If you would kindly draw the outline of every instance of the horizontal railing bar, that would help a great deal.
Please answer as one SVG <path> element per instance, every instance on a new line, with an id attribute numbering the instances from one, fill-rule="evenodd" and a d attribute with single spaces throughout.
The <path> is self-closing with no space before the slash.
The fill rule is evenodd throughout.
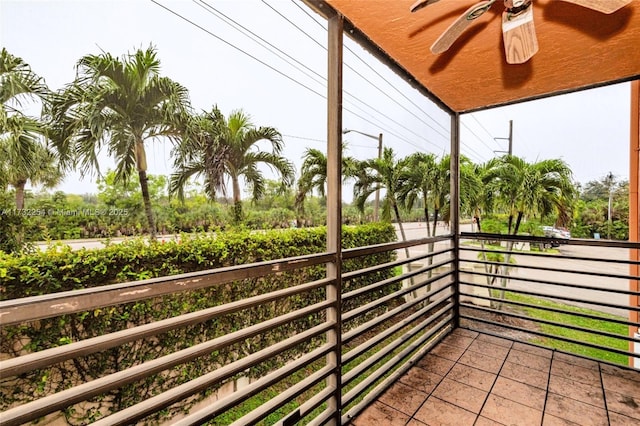
<path id="1" fill-rule="evenodd" d="M 155 412 L 159 411 L 173 404 L 197 393 L 204 391 L 213 385 L 244 371 L 276 355 L 283 350 L 287 350 L 299 344 L 298 340 L 293 336 L 278 343 L 277 351 L 271 346 L 249 355 L 241 359 L 168 390 L 102 419 L 93 424 L 97 426 L 111 426 L 132 424 Z M 318 327 L 312 334 L 310 329 L 305 332 L 306 341 L 324 332 Z M 322 347 L 327 351 L 331 351 L 330 345 L 326 344 Z M 326 328 L 330 329 L 329 325 L 325 322 Z"/>
<path id="2" fill-rule="evenodd" d="M 404 259 L 402 259 L 374 266 L 345 273 L 342 276 L 343 281 L 355 278 L 382 270 L 404 265 L 417 261 L 437 256 L 438 255 L 453 251 L 452 247 L 434 252 L 430 252 Z"/>
<path id="3" fill-rule="evenodd" d="M 460 235 L 461 239 L 494 240 L 498 240 L 520 242 L 535 242 L 548 243 L 557 242 L 561 244 L 568 245 L 593 246 L 602 247 L 640 249 L 640 243 L 635 242 L 606 240 L 576 239 L 553 238 L 519 235 L 513 235 L 486 233 L 481 233 L 461 232 Z"/>
<path id="4" fill-rule="evenodd" d="M 614 348 L 607 347 L 594 344 L 588 342 L 584 342 L 560 336 L 537 331 L 498 322 L 460 314 L 461 318 L 475 321 L 520 331 L 527 333 L 563 341 L 604 351 L 632 357 L 636 356 L 637 354 L 628 351 L 624 351 Z"/>
<path id="5" fill-rule="evenodd" d="M 275 397 L 266 402 L 239 419 L 233 422 L 230 426 L 243 426 L 257 424 L 257 422 L 309 389 L 316 385 L 325 378 L 333 373 L 333 369 L 328 365 L 322 369 L 312 374 L 289 388 Z"/>
<path id="6" fill-rule="evenodd" d="M 380 324 L 413 307 L 446 290 L 450 290 L 452 283 L 437 289 L 434 289 L 425 294 L 420 297 L 405 303 L 381 315 L 377 316 L 347 332 L 342 335 L 342 343 L 345 344 Z M 449 292 L 444 298 L 445 299 L 452 297 L 453 293 Z"/>
<path id="7" fill-rule="evenodd" d="M 379 361 L 409 340 L 427 328 L 439 318 L 452 309 L 454 303 L 450 303 L 445 306 L 397 338 L 392 342 L 388 344 L 359 364 L 351 370 L 342 376 L 342 385 L 346 386 L 352 381 L 369 369 Z"/>
<path id="8" fill-rule="evenodd" d="M 507 299 L 502 299 L 474 294 L 470 297 L 499 302 L 522 307 L 528 307 L 551 312 L 570 315 L 588 319 L 601 320 L 605 320 L 612 323 L 629 326 L 638 326 L 640 324 L 626 320 L 604 317 L 596 315 L 584 313 L 583 312 L 567 311 L 557 308 L 540 305 L 533 305 L 523 302 L 515 301 Z M 471 286 L 475 284 L 467 284 Z M 462 284 L 466 284 L 463 281 Z M 509 290 L 504 290 L 508 292 Z"/>
<path id="9" fill-rule="evenodd" d="M 345 293 L 341 296 L 343 301 L 348 300 L 359 295 L 367 293 L 389 285 L 397 283 L 405 280 L 428 272 L 445 265 L 452 263 L 452 260 L 449 259 L 408 272 L 398 276 L 391 277 L 381 281 L 376 282 L 367 286 L 363 287 Z"/>
<path id="10" fill-rule="evenodd" d="M 616 274 L 611 274 L 588 271 L 580 270 L 569 270 L 558 268 L 534 266 L 532 265 L 517 265 L 507 264 L 503 262 L 497 262 L 478 260 L 465 260 L 464 262 L 506 267 L 516 269 L 516 268 L 523 269 L 528 269 L 552 272 L 576 274 L 601 277 L 614 278 L 628 280 L 640 280 L 640 276 Z"/>
<path id="11" fill-rule="evenodd" d="M 448 295 L 441 298 L 428 304 L 428 305 L 417 311 L 408 317 L 381 332 L 376 334 L 373 338 L 367 340 L 345 354 L 343 352 L 342 361 L 342 365 L 346 365 L 359 356 L 374 346 L 383 341 L 390 336 L 419 319 L 426 313 L 444 302 L 452 296 Z M 359 335 L 371 329 L 371 327 L 366 327 L 366 329 L 357 334 Z M 427 299 L 430 296 L 428 296 L 420 301 Z"/>
<path id="12" fill-rule="evenodd" d="M 329 421 L 335 414 L 335 410 L 331 408 L 327 408 L 321 413 L 316 417 L 308 423 L 308 426 L 322 426 L 326 425 Z M 277 426 L 281 426 L 283 425 L 279 425 Z"/>
<path id="13" fill-rule="evenodd" d="M 292 312 L 223 336 L 193 346 L 103 377 L 79 385 L 5 411 L 0 419 L 0 425 L 16 425 L 33 420 L 76 403 L 151 375 L 210 353 L 288 322 L 297 317 L 297 312 Z M 325 323 L 310 329 L 321 333 L 332 327 L 333 324 Z M 302 342 L 307 333 L 301 333 L 294 337 Z"/>
<path id="14" fill-rule="evenodd" d="M 599 258 L 576 256 L 571 256 L 559 254 L 543 253 L 516 251 L 510 252 L 505 250 L 487 249 L 477 248 L 475 247 L 461 246 L 459 250 L 464 251 L 486 253 L 505 254 L 509 253 L 520 256 L 532 258 L 538 257 L 539 258 L 548 258 L 562 260 L 575 260 L 592 262 L 609 263 L 635 265 L 640 265 L 640 261 L 635 261 L 624 259 L 615 259 Z"/>
<path id="15" fill-rule="evenodd" d="M 322 253 L 269 261 L 247 264 L 144 280 L 48 294 L 0 301 L 0 326 L 35 320 L 137 301 L 179 292 L 209 287 L 215 285 L 313 266 L 333 261 L 336 255 L 331 253 Z"/>
<path id="16" fill-rule="evenodd" d="M 636 342 L 640 343 L 640 339 L 634 338 L 627 335 L 629 334 L 621 335 L 599 330 L 589 329 L 582 327 L 569 324 L 561 323 L 543 319 L 529 317 L 525 315 L 515 313 L 496 311 L 498 310 L 485 307 L 470 305 L 464 305 L 468 309 L 473 309 L 493 313 L 500 312 L 501 315 L 507 316 L 537 323 L 560 327 L 586 333 L 632 342 Z M 474 296 L 473 294 L 461 293 L 461 295 L 470 296 Z M 604 317 L 602 320 L 606 320 Z"/>
<path id="17" fill-rule="evenodd" d="M 411 353 L 416 351 L 421 345 L 430 339 L 452 321 L 453 317 L 449 316 L 441 321 L 434 327 L 393 357 L 347 393 L 342 398 L 342 407 L 346 407 L 357 397 L 374 383 L 382 377 Z"/>
<path id="18" fill-rule="evenodd" d="M 433 336 L 437 334 L 436 337 L 411 356 L 406 362 L 372 390 L 355 406 L 342 416 L 342 423 L 345 424 L 353 419 L 365 408 L 372 402 L 376 400 L 385 390 L 393 384 L 422 358 L 427 354 L 449 334 L 453 328 L 451 327 L 450 322 L 444 322 L 439 330 L 434 330 Z M 449 327 L 448 332 L 442 330 Z"/>
<path id="19" fill-rule="evenodd" d="M 133 341 L 163 333 L 179 328 L 196 324 L 224 315 L 283 298 L 322 287 L 328 284 L 332 280 L 324 279 L 260 295 L 230 303 L 183 315 L 108 334 L 14 358 L 0 361 L 0 379 L 13 376 L 61 362 L 70 359 L 87 355 L 98 352 Z M 304 315 L 326 308 L 326 301 L 303 309 L 308 311 Z"/>
<path id="20" fill-rule="evenodd" d="M 627 295 L 640 295 L 640 292 L 636 292 L 628 290 L 614 289 L 590 286 L 579 284 L 555 281 L 545 280 L 526 277 L 513 276 L 509 275 L 477 271 L 470 272 L 464 271 L 468 274 L 490 277 L 503 278 L 514 280 L 548 285 L 552 285 L 560 287 L 578 288 L 588 290 Z"/>
<path id="21" fill-rule="evenodd" d="M 342 252 L 343 259 L 347 259 L 386 252 L 406 248 L 433 243 L 450 240 L 452 239 L 452 235 L 442 235 L 440 236 L 423 238 L 404 241 L 378 244 L 354 248 L 348 249 L 344 249 Z"/>
<path id="22" fill-rule="evenodd" d="M 446 271 L 441 274 L 428 279 L 427 280 L 409 287 L 403 288 L 391 294 L 379 298 L 374 301 L 347 312 L 343 313 L 342 318 L 343 322 L 348 321 L 369 311 L 389 301 L 421 288 L 440 279 L 445 278 L 448 276 L 453 275 L 453 271 Z M 449 283 L 446 285 L 450 285 L 453 283 Z"/>
<path id="23" fill-rule="evenodd" d="M 524 290 L 509 288 L 504 288 L 504 291 L 514 293 L 530 295 L 547 299 L 555 299 L 588 304 L 625 310 L 637 311 L 640 312 L 640 307 L 635 307 L 627 305 L 620 305 L 602 302 L 600 301 L 591 301 L 583 299 L 578 299 L 565 296 L 559 296 L 528 291 Z M 502 291 L 502 287 L 498 288 L 488 285 L 463 281 L 460 281 L 461 284 Z"/>
<path id="24" fill-rule="evenodd" d="M 302 357 L 259 379 L 248 386 L 191 414 L 184 418 L 174 423 L 174 426 L 183 426 L 200 425 L 214 418 L 228 408 L 238 404 L 253 396 L 283 379 L 303 367 L 315 361 L 326 354 L 331 350 L 330 343 Z M 334 372 L 335 366 L 327 365 L 315 374 L 324 374 L 328 375 Z"/>
<path id="25" fill-rule="evenodd" d="M 299 416 L 302 419 L 312 413 L 315 409 L 321 405 L 331 397 L 335 391 L 335 386 L 326 387 L 309 399 L 299 406 L 297 409 Z M 294 413 L 289 413 L 282 421 L 283 423 L 286 418 Z"/>

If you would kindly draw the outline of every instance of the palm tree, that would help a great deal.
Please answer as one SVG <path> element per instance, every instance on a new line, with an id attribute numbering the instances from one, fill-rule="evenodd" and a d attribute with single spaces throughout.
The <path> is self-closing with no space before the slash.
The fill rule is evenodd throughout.
<path id="1" fill-rule="evenodd" d="M 508 221 L 509 234 L 516 235 L 522 220 L 531 215 L 545 216 L 555 212 L 561 219 L 570 217 L 570 211 L 575 189 L 571 181 L 572 172 L 569 167 L 564 161 L 557 159 L 544 160 L 533 163 L 527 163 L 524 159 L 511 155 L 506 155 L 499 159 L 488 173 L 490 190 L 497 194 L 496 202 L 506 210 L 509 216 Z M 508 244 L 504 261 L 505 265 L 510 265 L 513 244 L 511 240 Z M 507 286 L 507 278 L 503 277 L 500 282 L 503 289 Z M 500 293 L 500 298 L 504 298 L 504 289 Z M 508 267 L 505 272 L 508 276 Z"/>
<path id="2" fill-rule="evenodd" d="M 210 112 L 206 112 L 194 117 L 190 123 L 189 130 L 183 138 L 181 143 L 176 146 L 173 151 L 175 172 L 171 176 L 169 190 L 171 194 L 177 194 L 182 201 L 184 197 L 184 188 L 192 178 L 204 177 L 204 190 L 210 200 L 214 201 L 218 192 L 225 194 L 226 190 L 224 182 L 225 168 L 228 160 L 229 146 L 220 143 L 226 131 L 224 117 L 215 105 Z"/>
<path id="3" fill-rule="evenodd" d="M 408 210 L 412 209 L 417 200 L 421 200 L 424 207 L 424 214 L 427 233 L 427 237 L 431 236 L 429 224 L 429 214 L 430 196 L 433 191 L 435 182 L 436 158 L 435 154 L 429 153 L 415 153 L 406 158 L 407 166 L 402 173 L 400 186 L 398 196 L 398 201 L 404 205 Z"/>
<path id="4" fill-rule="evenodd" d="M 28 65 L 21 58 L 13 56 L 3 47 L 0 51 L 0 186 L 5 187 L 11 184 L 16 190 L 16 208 L 20 209 L 24 208 L 24 192 L 25 186 L 28 181 L 35 185 L 40 184 L 51 187 L 59 183 L 62 177 L 56 165 L 56 160 L 52 152 L 45 146 L 44 141 L 47 135 L 47 130 L 45 125 L 41 120 L 27 116 L 20 110 L 25 100 L 34 101 L 38 99 L 44 104 L 48 99 L 49 91 L 43 79 L 35 74 Z"/>
<path id="5" fill-rule="evenodd" d="M 34 185 L 41 185 L 47 188 L 55 187 L 62 181 L 63 175 L 58 165 L 57 159 L 52 151 L 42 143 L 42 138 L 38 132 L 44 131 L 40 121 L 19 115 L 14 115 L 6 121 L 7 131 L 0 139 L 0 184 L 13 186 L 16 190 L 15 199 L 17 209 L 24 209 L 24 192 L 27 181 Z"/>
<path id="6" fill-rule="evenodd" d="M 304 214 L 304 202 L 307 196 L 315 190 L 321 197 L 325 197 L 327 174 L 327 158 L 324 152 L 313 148 L 307 148 L 303 156 L 303 160 L 300 177 L 298 181 L 298 189 L 295 202 L 296 209 L 300 214 Z M 345 156 L 344 153 L 347 147 L 347 143 L 343 143 L 342 170 L 343 182 L 355 176 L 355 170 L 357 166 L 357 161 L 353 157 Z"/>
<path id="7" fill-rule="evenodd" d="M 225 173 L 231 179 L 234 208 L 234 219 L 238 224 L 242 219 L 242 212 L 240 178 L 242 177 L 251 191 L 253 200 L 258 200 L 263 196 L 265 189 L 265 179 L 258 166 L 263 163 L 281 175 L 283 187 L 289 187 L 293 185 L 295 170 L 293 164 L 281 155 L 284 144 L 280 134 L 274 127 L 262 127 L 256 128 L 252 123 L 249 116 L 240 109 L 232 112 L 223 124 L 224 131 L 220 137 L 219 142 L 222 147 L 228 151 L 224 167 Z M 271 152 L 263 151 L 258 146 L 258 142 L 265 140 L 271 145 Z"/>
<path id="8" fill-rule="evenodd" d="M 79 165 L 82 175 L 96 170 L 99 174 L 98 153 L 104 146 L 116 162 L 116 175 L 118 182 L 126 182 L 134 171 L 138 173 L 143 200 L 151 237 L 155 238 L 156 228 L 149 196 L 145 142 L 165 137 L 175 142 L 185 130 L 190 104 L 187 89 L 168 78 L 159 76 L 160 63 L 154 48 L 150 47 L 145 50 L 140 49 L 119 59 L 108 53 L 85 56 L 78 61 L 76 79 L 56 95 L 51 111 L 56 128 L 56 145 L 66 165 Z"/>

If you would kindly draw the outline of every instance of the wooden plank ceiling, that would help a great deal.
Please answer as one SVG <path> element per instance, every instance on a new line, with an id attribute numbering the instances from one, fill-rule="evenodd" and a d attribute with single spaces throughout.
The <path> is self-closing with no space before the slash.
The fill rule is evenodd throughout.
<path id="1" fill-rule="evenodd" d="M 534 0 L 533 6 L 535 26 L 539 44 L 539 52 L 525 64 L 511 65 L 506 63 L 501 28 L 501 16 L 504 9 L 502 0 L 496 1 L 488 12 L 478 18 L 447 52 L 437 55 L 431 53 L 430 46 L 453 21 L 478 0 L 442 0 L 411 14 L 409 9 L 415 0 L 305 0 L 315 9 L 328 16 L 334 10 L 343 15 L 354 28 L 351 34 L 368 49 L 382 57 L 392 67 L 402 70 L 408 79 L 432 94 L 451 110 L 462 113 L 640 78 L 640 0 L 636 0 L 611 15 L 606 15 L 572 4 L 557 0 Z"/>

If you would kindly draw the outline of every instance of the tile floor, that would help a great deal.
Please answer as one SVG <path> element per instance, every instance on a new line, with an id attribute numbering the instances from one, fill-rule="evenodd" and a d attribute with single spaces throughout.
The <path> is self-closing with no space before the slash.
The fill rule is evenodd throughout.
<path id="1" fill-rule="evenodd" d="M 469 426 L 514 425 L 520 426 L 535 425 L 551 426 L 560 425 L 610 425 L 629 426 L 640 425 L 640 373 L 563 354 L 537 347 L 463 329 L 456 329 L 402 377 L 351 423 L 356 426 L 435 426 L 440 425 Z"/>

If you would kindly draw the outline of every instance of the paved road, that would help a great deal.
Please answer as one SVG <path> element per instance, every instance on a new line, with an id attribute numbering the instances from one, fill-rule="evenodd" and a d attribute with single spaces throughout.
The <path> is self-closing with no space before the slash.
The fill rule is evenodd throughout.
<path id="1" fill-rule="evenodd" d="M 587 260 L 567 259 L 558 259 L 520 254 L 514 254 L 515 266 L 530 266 L 534 267 L 560 270 L 556 271 L 522 268 L 515 268 L 510 274 L 515 278 L 508 283 L 508 288 L 530 291 L 551 296 L 569 297 L 584 300 L 607 303 L 625 306 L 629 306 L 629 296 L 601 291 L 549 285 L 532 282 L 530 279 L 561 282 L 589 286 L 596 288 L 624 290 L 629 290 L 629 281 L 625 278 L 603 277 L 590 276 L 583 272 L 595 272 L 616 275 L 629 275 L 629 266 L 622 263 L 607 263 Z M 598 259 L 624 260 L 629 258 L 628 249 L 563 245 L 559 247 L 560 255 Z M 405 232 L 408 239 L 422 238 L 427 236 L 425 225 L 421 223 L 410 223 L 405 225 Z M 628 311 L 609 307 L 597 306 L 588 303 L 566 302 L 572 304 L 627 317 Z M 472 261 L 478 258 L 478 253 L 461 250 L 461 258 Z M 427 248 L 422 246 L 410 249 L 411 256 L 426 252 Z M 446 234 L 448 230 L 440 225 L 437 229 L 437 235 Z M 471 225 L 462 225 L 462 231 L 471 232 Z M 484 277 L 476 276 L 478 283 L 486 284 Z M 398 252 L 400 258 L 406 257 L 402 250 Z M 439 246 L 444 247 L 449 244 L 443 241 Z M 460 266 L 469 267 L 473 264 L 464 263 Z"/>

